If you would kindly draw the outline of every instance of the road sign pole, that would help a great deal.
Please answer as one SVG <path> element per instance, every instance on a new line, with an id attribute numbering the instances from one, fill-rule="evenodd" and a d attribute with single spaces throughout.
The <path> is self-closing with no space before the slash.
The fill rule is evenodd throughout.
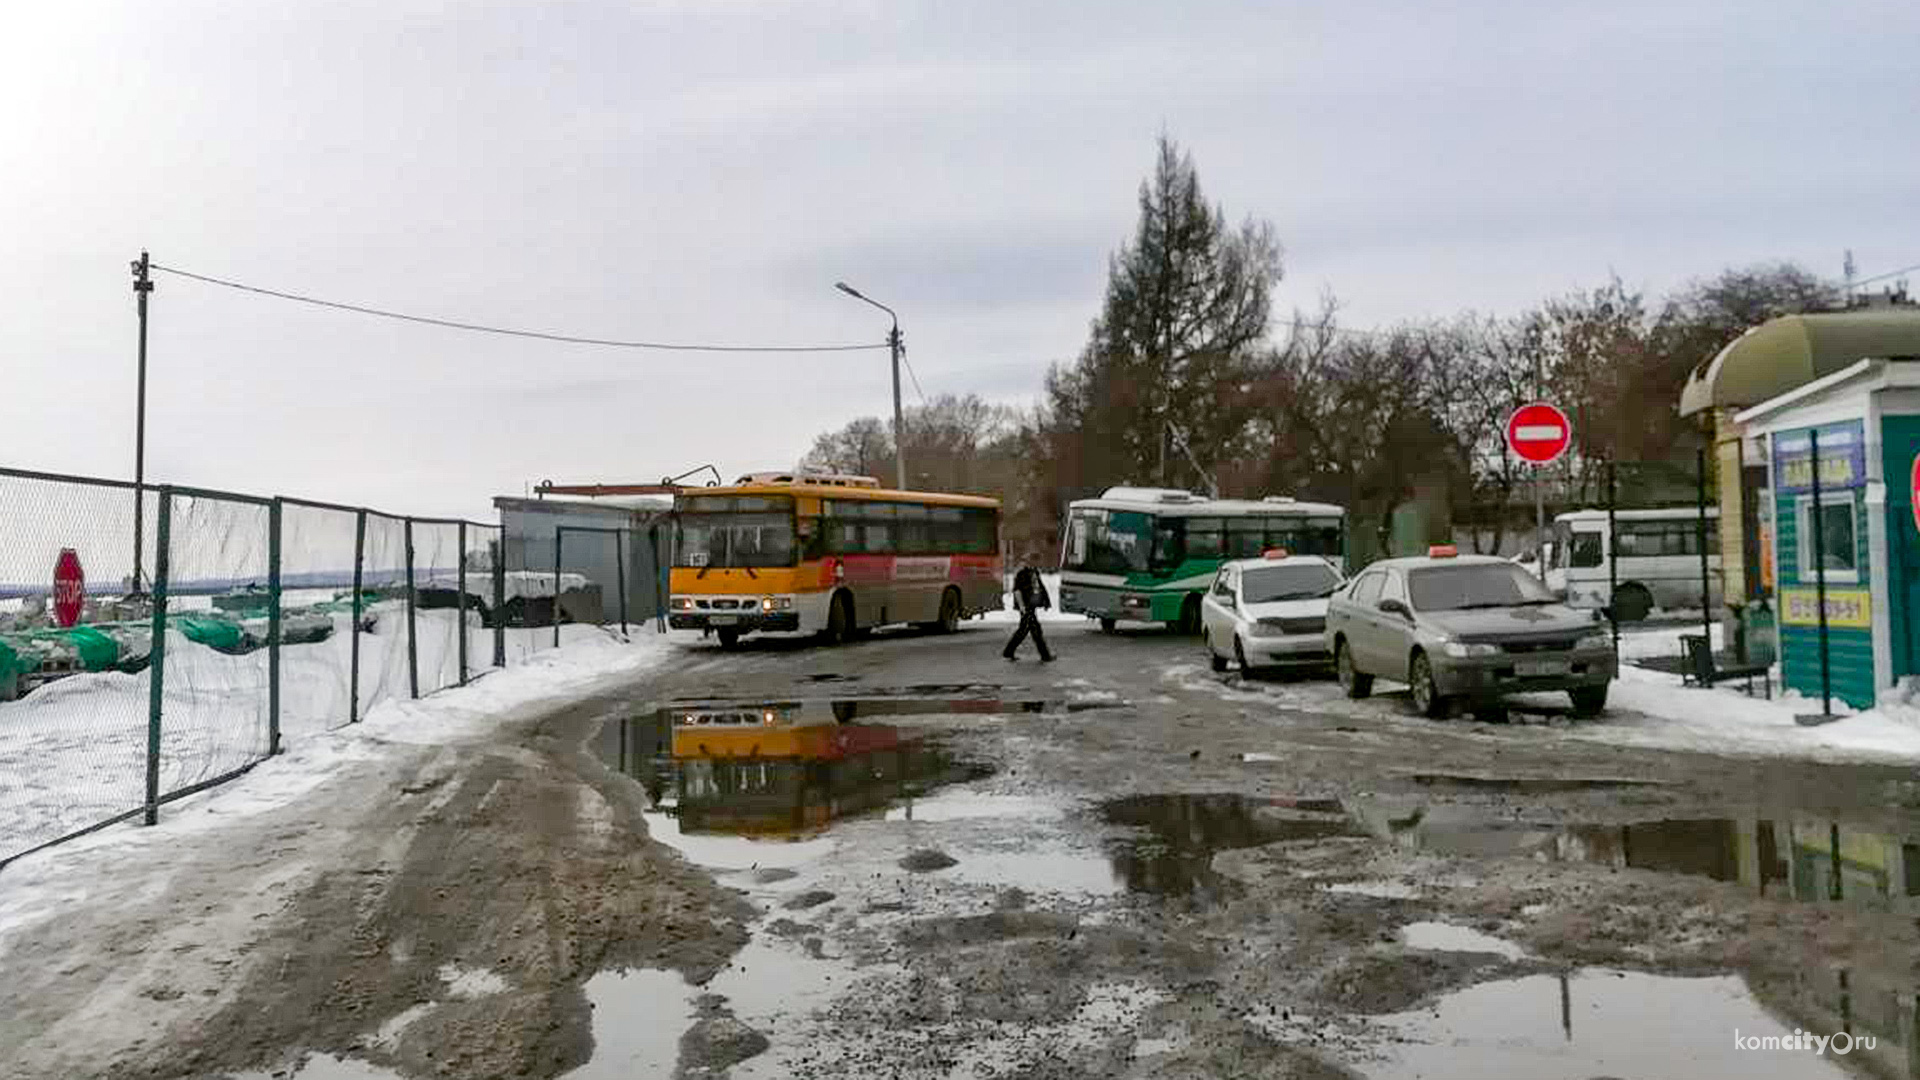
<path id="1" fill-rule="evenodd" d="M 1544 506 L 1545 469 L 1565 454 L 1571 443 L 1571 425 L 1563 411 L 1548 402 L 1536 401 L 1518 407 L 1508 418 L 1505 430 L 1506 444 L 1510 452 L 1534 469 L 1534 486 L 1536 517 L 1536 552 L 1538 575 L 1544 583 L 1546 575 L 1545 543 L 1547 534 Z"/>

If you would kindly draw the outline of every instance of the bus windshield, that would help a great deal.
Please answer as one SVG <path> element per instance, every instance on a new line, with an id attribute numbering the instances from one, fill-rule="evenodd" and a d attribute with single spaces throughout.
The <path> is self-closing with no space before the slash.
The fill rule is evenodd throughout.
<path id="1" fill-rule="evenodd" d="M 795 525 L 791 499 L 766 496 L 697 496 L 683 500 L 677 523 L 673 566 L 691 568 L 762 568 L 795 566 L 796 557 Z"/>
<path id="2" fill-rule="evenodd" d="M 1063 569 L 1106 574 L 1124 574 L 1144 572 L 1148 569 L 1153 539 L 1154 517 L 1143 513 L 1081 509 L 1073 511 L 1070 521 Z"/>

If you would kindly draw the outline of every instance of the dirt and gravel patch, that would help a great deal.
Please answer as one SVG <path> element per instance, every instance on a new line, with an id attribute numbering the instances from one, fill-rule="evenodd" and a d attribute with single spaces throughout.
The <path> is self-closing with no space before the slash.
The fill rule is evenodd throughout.
<path id="1" fill-rule="evenodd" d="M 356 1058 L 414 1076 L 513 1077 L 557 1075 L 590 1056 L 590 1016 L 580 984 L 601 968 L 661 967 L 704 981 L 743 943 L 749 910 L 737 896 L 646 837 L 643 794 L 579 750 L 604 700 L 515 726 L 488 743 L 418 748 L 341 776 L 295 808 L 234 823 L 228 845 L 239 865 L 205 864 L 173 878 L 164 890 L 110 910 L 91 904 L 45 923 L 9 957 L 10 976 L 0 994 L 11 1076 L 169 1078 L 289 1066 L 312 1052 Z M 147 998 L 190 999 L 169 1012 L 141 1011 L 150 1024 L 90 1013 L 83 999 L 85 974 L 110 985 L 133 981 Z M 259 886 L 243 874 L 275 836 L 264 857 L 285 868 L 303 868 L 244 921 L 194 922 Z M 114 959 L 152 947 L 125 931 L 142 927 L 181 938 L 169 950 L 187 961 L 147 975 Z"/>

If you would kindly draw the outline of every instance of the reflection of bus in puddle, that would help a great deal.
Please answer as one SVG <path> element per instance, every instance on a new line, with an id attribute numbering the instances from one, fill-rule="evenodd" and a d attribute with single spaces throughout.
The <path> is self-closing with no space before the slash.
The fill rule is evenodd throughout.
<path id="1" fill-rule="evenodd" d="M 835 820 L 919 794 L 932 786 L 977 778 L 981 771 L 958 765 L 935 743 L 890 725 L 845 722 L 838 714 L 850 713 L 825 702 L 780 702 L 759 704 L 687 703 L 622 722 L 612 751 L 621 771 L 640 780 L 657 808 L 678 818 L 680 831 L 794 839 L 823 829 Z"/>

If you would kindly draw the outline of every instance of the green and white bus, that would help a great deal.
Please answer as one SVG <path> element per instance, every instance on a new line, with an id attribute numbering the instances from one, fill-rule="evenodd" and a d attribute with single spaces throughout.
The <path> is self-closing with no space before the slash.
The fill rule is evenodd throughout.
<path id="1" fill-rule="evenodd" d="M 1098 498 L 1071 502 L 1061 562 L 1060 610 L 1098 619 L 1104 630 L 1113 630 L 1119 621 L 1160 622 L 1183 632 L 1198 632 L 1200 598 L 1224 561 L 1257 557 L 1276 549 L 1328 557 L 1345 572 L 1346 514 L 1343 507 L 1272 496 L 1259 500 L 1212 499 L 1185 491 L 1115 486 Z"/>

